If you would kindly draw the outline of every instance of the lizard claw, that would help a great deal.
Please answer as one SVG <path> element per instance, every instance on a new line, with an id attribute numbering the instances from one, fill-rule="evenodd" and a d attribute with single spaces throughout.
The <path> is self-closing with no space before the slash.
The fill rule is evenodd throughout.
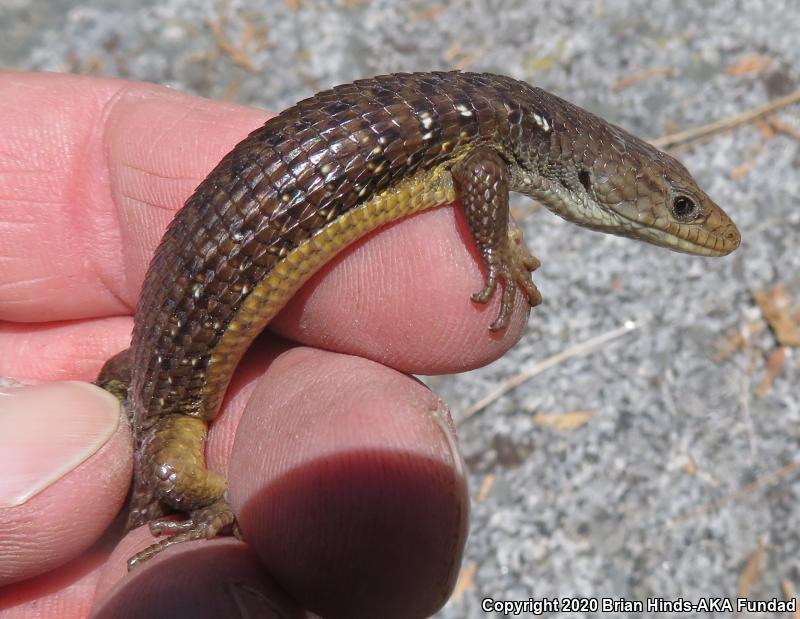
<path id="1" fill-rule="evenodd" d="M 200 539 L 210 539 L 230 529 L 241 540 L 242 536 L 231 507 L 225 499 L 219 499 L 210 505 L 192 511 L 190 518 L 182 521 L 167 519 L 158 519 L 150 522 L 149 527 L 152 534 L 158 536 L 165 533 L 169 535 L 134 555 L 127 563 L 129 571 L 170 546 L 184 542 Z"/>
<path id="2" fill-rule="evenodd" d="M 542 303 L 542 297 L 532 279 L 531 274 L 541 265 L 540 261 L 528 251 L 523 241 L 521 232 L 517 226 L 512 223 L 509 229 L 508 240 L 505 250 L 499 253 L 492 252 L 484 256 L 484 260 L 487 265 L 488 272 L 483 289 L 473 294 L 471 298 L 476 302 L 486 304 L 496 291 L 498 279 L 503 278 L 504 288 L 500 312 L 497 318 L 488 328 L 492 331 L 500 331 L 507 327 L 513 312 L 517 287 L 521 288 L 525 294 L 529 303 L 532 307 Z"/>

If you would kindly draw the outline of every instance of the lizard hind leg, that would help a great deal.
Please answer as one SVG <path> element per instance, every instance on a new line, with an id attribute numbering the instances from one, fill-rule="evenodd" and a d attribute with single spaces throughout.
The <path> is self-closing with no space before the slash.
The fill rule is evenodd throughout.
<path id="1" fill-rule="evenodd" d="M 142 524 L 147 521 L 153 535 L 166 534 L 170 535 L 138 553 L 128 561 L 129 570 L 173 544 L 198 539 L 209 539 L 231 530 L 239 536 L 233 512 L 226 498 L 226 484 L 223 477 L 205 468 L 204 452 L 207 424 L 201 419 L 180 414 L 172 414 L 160 418 L 149 428 L 145 430 L 137 469 L 137 481 L 143 491 L 140 501 L 141 509 L 130 517 Z M 188 518 L 182 521 L 160 518 L 159 507 L 164 505 L 187 514 Z"/>
<path id="2" fill-rule="evenodd" d="M 127 514 L 127 518 L 125 530 L 128 531 L 148 523 L 164 516 L 169 511 L 157 496 L 151 484 L 146 481 L 142 476 L 135 474 L 134 481 L 128 501 Z M 138 462 L 135 466 L 135 470 L 138 469 Z"/>
<path id="3" fill-rule="evenodd" d="M 542 298 L 531 277 L 531 273 L 540 266 L 540 262 L 528 251 L 522 240 L 522 233 L 510 217 L 509 206 L 509 176 L 508 165 L 494 149 L 478 146 L 453 168 L 452 172 L 466 216 L 469 228 L 488 271 L 483 289 L 471 296 L 473 300 L 480 303 L 487 303 L 496 290 L 499 279 L 503 279 L 504 285 L 500 314 L 490 327 L 492 331 L 502 330 L 507 326 L 513 311 L 517 286 L 521 288 L 531 306 L 539 305 Z"/>
<path id="4" fill-rule="evenodd" d="M 211 504 L 191 511 L 188 519 L 181 521 L 158 519 L 150 521 L 150 530 L 155 536 L 165 533 L 170 535 L 139 552 L 129 559 L 127 563 L 130 570 L 169 547 L 183 542 L 201 539 L 210 539 L 231 529 L 238 539 L 242 537 L 237 525 L 234 514 L 227 500 L 223 497 Z"/>

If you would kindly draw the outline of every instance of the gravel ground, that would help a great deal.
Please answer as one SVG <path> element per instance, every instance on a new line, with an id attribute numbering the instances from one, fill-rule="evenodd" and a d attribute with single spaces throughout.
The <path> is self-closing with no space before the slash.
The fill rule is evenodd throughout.
<path id="1" fill-rule="evenodd" d="M 726 259 L 698 259 L 575 228 L 527 202 L 518 204 L 519 220 L 543 265 L 536 279 L 547 301 L 533 313 L 525 339 L 493 365 L 459 376 L 429 378 L 428 383 L 449 402 L 456 416 L 518 370 L 634 320 L 637 327 L 553 366 L 461 423 L 460 433 L 473 491 L 472 529 L 459 586 L 439 618 L 483 617 L 482 598 L 598 597 L 687 599 L 734 596 L 744 586 L 753 599 L 783 598 L 787 588 L 800 591 L 800 388 L 800 355 L 790 347 L 772 384 L 761 389 L 769 358 L 779 347 L 752 293 L 784 286 L 796 310 L 800 304 L 799 111 L 796 105 L 776 114 L 795 136 L 752 123 L 692 145 L 679 155 L 704 187 L 738 221 L 744 241 L 739 251 Z M 371 0 L 255 2 L 241 0 L 77 1 L 5 0 L 0 6 L 0 66 L 19 69 L 71 71 L 153 81 L 193 93 L 278 110 L 323 87 L 382 72 L 454 67 L 501 72 L 537 83 L 647 138 L 731 116 L 798 89 L 800 6 L 795 0 L 652 3 L 642 0 L 398 2 Z M 724 354 L 719 348 L 738 334 L 743 345 Z"/>

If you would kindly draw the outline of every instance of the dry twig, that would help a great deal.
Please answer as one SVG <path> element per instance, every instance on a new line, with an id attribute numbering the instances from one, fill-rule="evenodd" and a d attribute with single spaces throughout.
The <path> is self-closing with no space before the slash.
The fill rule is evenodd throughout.
<path id="1" fill-rule="evenodd" d="M 800 470 L 800 460 L 790 463 L 772 471 L 750 483 L 729 494 L 724 496 L 717 500 L 675 518 L 670 522 L 670 526 L 702 516 L 706 514 L 720 509 L 735 500 L 771 484 L 788 475 Z"/>
<path id="2" fill-rule="evenodd" d="M 634 321 L 627 321 L 623 326 L 584 341 L 534 364 L 504 382 L 483 398 L 465 410 L 456 423 L 460 426 L 465 421 L 508 392 L 548 369 L 557 365 L 570 358 L 591 352 L 600 346 L 612 340 L 620 337 L 639 327 Z"/>
<path id="3" fill-rule="evenodd" d="M 699 139 L 707 136 L 725 131 L 753 121 L 761 117 L 772 113 L 781 108 L 800 102 L 800 90 L 762 105 L 714 122 L 696 127 L 687 130 L 669 134 L 651 141 L 650 143 L 659 148 L 665 148 Z"/>
<path id="4" fill-rule="evenodd" d="M 635 84 L 641 81 L 657 77 L 666 77 L 674 75 L 675 72 L 673 68 L 669 67 L 664 67 L 660 68 L 655 68 L 644 71 L 622 78 L 610 86 L 610 90 L 613 92 L 618 92 Z"/>

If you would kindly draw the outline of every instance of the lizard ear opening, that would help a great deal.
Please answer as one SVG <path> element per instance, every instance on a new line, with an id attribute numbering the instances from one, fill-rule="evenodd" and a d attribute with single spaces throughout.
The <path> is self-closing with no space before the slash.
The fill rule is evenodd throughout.
<path id="1" fill-rule="evenodd" d="M 587 193 L 591 192 L 591 175 L 588 169 L 581 169 L 578 173 L 578 179 L 582 186 L 583 186 Z"/>

